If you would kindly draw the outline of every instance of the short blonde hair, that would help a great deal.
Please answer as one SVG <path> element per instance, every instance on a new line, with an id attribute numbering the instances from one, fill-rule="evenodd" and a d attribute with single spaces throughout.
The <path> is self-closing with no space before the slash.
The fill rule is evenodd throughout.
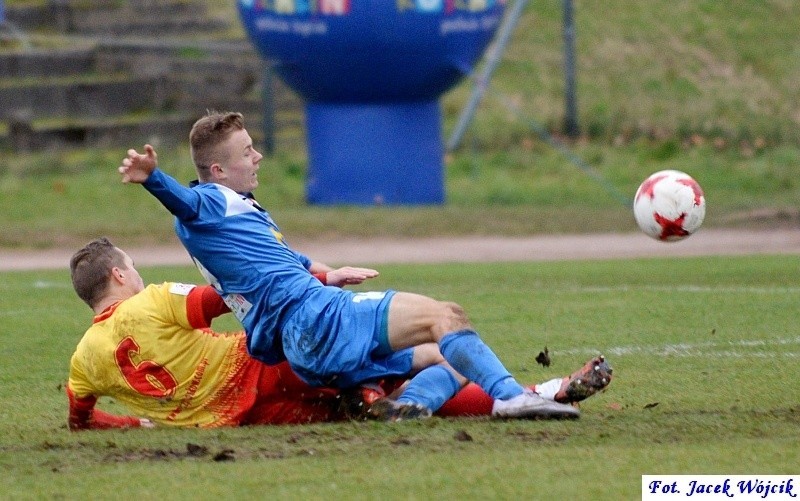
<path id="1" fill-rule="evenodd" d="M 244 123 L 243 114 L 236 112 L 226 112 L 208 111 L 206 115 L 195 122 L 189 136 L 191 155 L 200 181 L 208 181 L 210 177 L 210 167 L 214 164 L 228 159 L 222 157 L 217 147 L 229 138 L 233 132 L 244 129 Z"/>

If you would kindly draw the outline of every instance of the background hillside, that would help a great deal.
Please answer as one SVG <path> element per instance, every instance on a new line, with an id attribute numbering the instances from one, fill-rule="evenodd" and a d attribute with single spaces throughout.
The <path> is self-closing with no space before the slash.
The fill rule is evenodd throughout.
<path id="1" fill-rule="evenodd" d="M 633 220 L 621 197 L 631 197 L 640 181 L 656 170 L 674 168 L 690 172 L 706 190 L 708 226 L 797 226 L 800 189 L 800 40 L 796 30 L 800 4 L 790 0 L 716 2 L 711 0 L 643 3 L 629 0 L 575 1 L 579 139 L 563 141 L 569 154 L 550 145 L 540 129 L 559 137 L 564 115 L 561 1 L 530 2 L 460 149 L 447 156 L 447 205 L 440 207 L 307 207 L 303 200 L 305 156 L 302 146 L 281 149 L 262 162 L 258 197 L 263 199 L 286 234 L 329 238 L 341 235 L 526 234 L 635 231 Z M 115 170 L 126 150 L 122 149 L 53 151 L 19 155 L 0 150 L 0 246 L 72 245 L 103 233 L 128 244 L 172 240 L 170 218 L 140 187 L 121 187 Z M 185 145 L 159 149 L 162 166 L 184 181 L 193 176 Z M 442 100 L 447 138 L 472 86 L 467 79 Z M 234 4 L 209 3 L 215 15 L 236 16 Z"/>

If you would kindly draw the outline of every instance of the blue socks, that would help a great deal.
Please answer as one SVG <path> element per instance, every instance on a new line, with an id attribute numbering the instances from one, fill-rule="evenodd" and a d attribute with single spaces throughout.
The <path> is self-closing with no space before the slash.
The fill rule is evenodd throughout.
<path id="1" fill-rule="evenodd" d="M 483 342 L 474 330 L 462 330 L 444 335 L 439 344 L 440 350 L 444 357 L 456 371 L 471 381 L 476 383 L 494 399 L 506 400 L 515 397 L 523 392 L 523 388 L 510 374 L 490 348 Z"/>
<path id="2" fill-rule="evenodd" d="M 439 345 L 443 356 L 456 371 L 477 384 L 494 399 L 506 400 L 523 393 L 523 387 L 513 378 L 490 348 L 481 340 L 477 333 L 471 330 L 462 330 L 445 335 Z M 426 368 L 413 377 L 397 402 L 423 404 L 434 412 L 460 390 L 460 385 L 454 374 L 447 368 L 441 365 L 436 365 Z"/>
<path id="3" fill-rule="evenodd" d="M 425 368 L 413 377 L 406 388 L 398 399 L 398 402 L 415 403 L 424 405 L 433 412 L 439 409 L 444 403 L 455 395 L 459 391 L 461 387 L 454 374 L 447 368 L 441 365 L 436 365 Z"/>

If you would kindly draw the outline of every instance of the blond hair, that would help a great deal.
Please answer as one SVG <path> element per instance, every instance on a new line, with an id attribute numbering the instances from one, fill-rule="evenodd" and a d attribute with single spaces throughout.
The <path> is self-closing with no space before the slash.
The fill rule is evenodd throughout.
<path id="1" fill-rule="evenodd" d="M 199 180 L 204 182 L 210 180 L 210 169 L 211 165 L 227 160 L 219 150 L 219 145 L 228 139 L 233 132 L 244 129 L 244 121 L 242 113 L 208 111 L 206 115 L 195 122 L 189 135 L 191 156 L 195 166 Z"/>

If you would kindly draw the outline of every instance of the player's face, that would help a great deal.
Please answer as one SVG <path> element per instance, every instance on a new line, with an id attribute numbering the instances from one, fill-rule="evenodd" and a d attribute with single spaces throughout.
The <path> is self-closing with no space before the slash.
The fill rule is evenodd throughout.
<path id="1" fill-rule="evenodd" d="M 132 258 L 123 251 L 120 250 L 124 257 L 124 262 L 126 267 L 123 271 L 126 282 L 126 286 L 128 286 L 133 294 L 136 294 L 144 289 L 143 281 L 139 273 L 135 268 Z"/>
<path id="2" fill-rule="evenodd" d="M 258 186 L 257 172 L 259 168 L 259 162 L 263 156 L 254 149 L 252 140 L 246 130 L 242 129 L 232 133 L 228 140 L 221 145 L 227 153 L 226 160 L 220 163 L 221 171 L 220 183 L 240 193 L 251 192 Z"/>

